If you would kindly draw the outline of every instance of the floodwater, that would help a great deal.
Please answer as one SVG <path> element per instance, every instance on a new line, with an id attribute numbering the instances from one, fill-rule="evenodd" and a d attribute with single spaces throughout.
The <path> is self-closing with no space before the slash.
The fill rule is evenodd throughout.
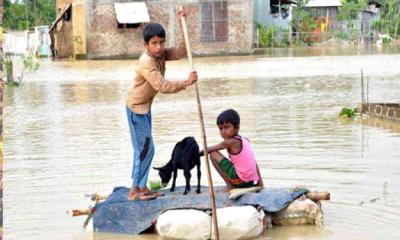
<path id="1" fill-rule="evenodd" d="M 233 108 L 239 112 L 242 120 L 240 133 L 251 140 L 266 185 L 272 187 L 304 186 L 312 190 L 331 191 L 331 200 L 322 203 L 325 219 L 325 226 L 300 226 L 278 227 L 265 231 L 261 239 L 397 239 L 400 234 L 400 123 L 372 118 L 359 119 L 353 122 L 341 122 L 337 116 L 342 107 L 355 107 L 360 101 L 360 68 L 369 80 L 369 101 L 374 102 L 400 102 L 400 53 L 398 49 L 361 51 L 343 50 L 337 54 L 326 54 L 317 49 L 296 54 L 286 53 L 247 56 L 194 58 L 200 78 L 199 84 L 209 144 L 219 143 L 220 139 L 215 123 L 216 116 L 224 109 Z M 82 227 L 85 217 L 71 217 L 71 209 L 84 208 L 94 204 L 84 195 L 95 192 L 110 193 L 114 186 L 130 186 L 131 162 L 132 152 L 125 112 L 124 101 L 133 77 L 136 60 L 112 61 L 52 61 L 43 60 L 39 72 L 27 75 L 23 85 L 17 88 L 7 88 L 4 97 L 5 164 L 4 181 L 4 238 L 10 240 L 74 239 L 78 240 L 101 239 L 159 239 L 156 235 L 132 236 L 87 232 Z M 192 86 L 186 91 L 171 95 L 158 95 L 153 107 L 153 132 L 157 149 L 153 165 L 160 166 L 168 160 L 175 142 L 188 135 L 201 139 L 194 91 Z M 185 78 L 188 72 L 187 60 L 167 64 L 167 79 Z M 224 184 L 213 170 L 214 185 Z M 177 184 L 184 185 L 184 178 L 180 173 Z M 149 178 L 157 178 L 157 173 L 152 170 Z M 202 177 L 202 184 L 207 185 L 207 177 Z"/>

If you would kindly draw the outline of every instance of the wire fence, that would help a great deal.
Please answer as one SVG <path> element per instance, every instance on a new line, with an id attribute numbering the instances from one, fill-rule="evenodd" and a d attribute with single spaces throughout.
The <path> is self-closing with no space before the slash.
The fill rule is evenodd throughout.
<path id="1" fill-rule="evenodd" d="M 355 21 L 351 22 L 343 21 L 338 21 L 334 22 L 331 22 L 325 25 L 317 24 L 313 31 L 299 31 L 295 27 L 281 28 L 274 26 L 265 27 L 258 24 L 256 31 L 255 38 L 256 47 L 283 47 L 297 45 L 311 45 L 317 43 L 323 43 L 332 39 L 355 42 L 356 43 L 375 43 L 378 39 L 378 32 L 374 30 L 372 21 Z"/>

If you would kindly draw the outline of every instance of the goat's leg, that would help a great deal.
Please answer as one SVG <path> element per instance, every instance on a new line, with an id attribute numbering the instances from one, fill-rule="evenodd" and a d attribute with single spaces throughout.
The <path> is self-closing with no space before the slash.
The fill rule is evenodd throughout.
<path id="1" fill-rule="evenodd" d="M 197 165 L 197 173 L 198 183 L 196 192 L 199 193 L 201 192 L 200 187 L 201 177 L 200 162 L 199 160 L 199 163 Z"/>
<path id="2" fill-rule="evenodd" d="M 190 182 L 191 174 L 189 170 L 184 170 L 184 174 L 186 181 L 186 185 L 184 193 L 185 196 L 190 190 Z"/>
<path id="3" fill-rule="evenodd" d="M 172 193 L 175 189 L 176 180 L 177 176 L 177 170 L 179 170 L 175 168 L 173 174 L 173 180 L 172 185 L 170 190 Z"/>

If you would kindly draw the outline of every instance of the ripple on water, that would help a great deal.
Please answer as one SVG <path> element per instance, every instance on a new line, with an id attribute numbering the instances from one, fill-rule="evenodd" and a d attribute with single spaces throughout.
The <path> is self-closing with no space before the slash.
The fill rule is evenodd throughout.
<path id="1" fill-rule="evenodd" d="M 354 107 L 359 101 L 359 71 L 362 66 L 370 80 L 370 98 L 374 101 L 399 102 L 400 76 L 399 55 L 296 58 L 291 57 L 278 59 L 253 56 L 197 59 L 196 63 L 200 76 L 200 89 L 208 144 L 214 144 L 222 141 L 214 121 L 220 112 L 228 108 L 235 108 L 241 115 L 241 134 L 248 137 L 251 141 L 266 185 L 272 187 L 290 187 L 301 185 L 314 190 L 331 191 L 332 201 L 323 203 L 326 225 L 321 228 L 312 226 L 278 227 L 267 231 L 261 239 L 296 239 L 325 238 L 344 239 L 350 236 L 366 239 L 394 239 L 399 235 L 400 185 L 399 160 L 400 128 L 398 123 L 374 119 L 365 119 L 347 123 L 340 122 L 336 117 L 342 107 Z M 132 152 L 124 105 L 127 90 L 132 82 L 134 61 L 84 61 L 80 62 L 45 62 L 39 72 L 31 77 L 18 89 L 7 88 L 4 96 L 5 180 L 5 239 L 93 239 L 81 230 L 82 219 L 71 218 L 69 210 L 86 206 L 91 203 L 83 194 L 92 192 L 109 193 L 115 185 L 129 186 Z M 174 144 L 185 136 L 194 136 L 201 142 L 194 88 L 188 90 L 175 95 L 158 95 L 153 106 L 153 131 L 156 150 L 154 165 L 159 166 L 168 161 Z M 167 79 L 185 78 L 186 62 L 177 61 L 168 66 Z M 221 185 L 224 181 L 212 170 L 214 184 Z M 184 177 L 179 174 L 177 184 L 184 184 Z M 157 178 L 156 171 L 150 171 L 150 178 Z M 107 233 L 96 237 L 107 239 Z M 142 239 L 153 239 L 155 236 L 146 236 Z M 204 176 L 201 183 L 208 184 Z"/>

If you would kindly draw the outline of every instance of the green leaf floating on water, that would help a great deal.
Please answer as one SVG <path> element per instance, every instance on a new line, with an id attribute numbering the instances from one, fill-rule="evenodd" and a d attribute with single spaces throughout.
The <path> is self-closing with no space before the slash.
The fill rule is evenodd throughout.
<path id="1" fill-rule="evenodd" d="M 339 116 L 340 117 L 354 118 L 355 116 L 355 110 L 353 109 L 347 108 L 343 108 L 340 113 Z"/>
<path id="2" fill-rule="evenodd" d="M 160 181 L 151 181 L 150 179 L 149 183 L 150 185 L 150 189 L 153 190 L 158 190 L 162 188 L 161 183 Z"/>

